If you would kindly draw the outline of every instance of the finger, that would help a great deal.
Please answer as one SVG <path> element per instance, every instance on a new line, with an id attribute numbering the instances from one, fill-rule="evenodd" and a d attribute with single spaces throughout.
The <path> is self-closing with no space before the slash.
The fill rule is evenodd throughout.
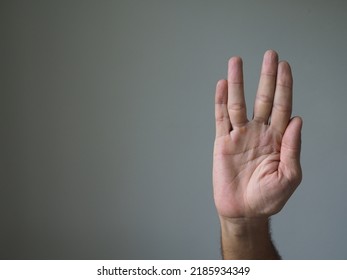
<path id="1" fill-rule="evenodd" d="M 299 161 L 300 157 L 301 141 L 301 133 L 303 120 L 299 117 L 295 117 L 290 120 L 290 121 L 284 134 L 282 139 L 281 152 L 281 161 L 287 162 L 285 161 L 292 160 Z"/>
<path id="2" fill-rule="evenodd" d="M 271 116 L 271 126 L 283 134 L 287 127 L 291 116 L 292 108 L 292 87 L 293 81 L 290 67 L 287 62 L 280 62 L 278 66 L 278 70 L 276 86 L 274 99 L 272 111 Z"/>
<path id="3" fill-rule="evenodd" d="M 228 69 L 228 111 L 232 127 L 239 127 L 243 126 L 248 122 L 246 112 L 246 107 L 244 95 L 243 74 L 242 61 L 240 57 L 234 57 L 229 60 Z"/>
<path id="4" fill-rule="evenodd" d="M 293 185 L 297 185 L 301 182 L 302 174 L 300 163 L 301 141 L 302 119 L 299 117 L 295 117 L 291 119 L 286 129 L 282 139 L 281 150 L 280 162 L 279 169 L 282 170 L 283 174 L 295 184 Z"/>
<path id="5" fill-rule="evenodd" d="M 254 113 L 253 120 L 263 123 L 268 123 L 272 108 L 275 90 L 278 64 L 278 56 L 276 52 L 269 49 L 264 55 L 260 77 L 256 98 L 254 108 Z"/>
<path id="6" fill-rule="evenodd" d="M 231 125 L 227 107 L 228 97 L 228 88 L 227 81 L 225 80 L 219 80 L 216 86 L 215 101 L 215 110 L 216 132 L 216 138 L 221 136 L 228 135 L 231 129 Z"/>

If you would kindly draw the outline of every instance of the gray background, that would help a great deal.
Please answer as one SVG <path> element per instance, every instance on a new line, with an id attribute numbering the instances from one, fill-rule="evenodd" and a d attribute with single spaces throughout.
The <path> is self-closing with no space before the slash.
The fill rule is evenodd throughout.
<path id="1" fill-rule="evenodd" d="M 214 88 L 217 80 L 226 77 L 227 61 L 231 55 L 243 56 L 248 109 L 251 116 L 262 56 L 266 49 L 274 49 L 292 65 L 295 83 L 294 113 L 304 118 L 302 158 L 304 180 L 281 213 L 273 218 L 272 229 L 274 241 L 283 257 L 289 259 L 347 259 L 346 179 L 346 148 L 347 12 L 347 1 L 125 1 L 1 1 L 1 127 L 0 258 L 8 259 L 219 259 L 219 226 L 212 198 L 211 174 L 214 133 Z"/>

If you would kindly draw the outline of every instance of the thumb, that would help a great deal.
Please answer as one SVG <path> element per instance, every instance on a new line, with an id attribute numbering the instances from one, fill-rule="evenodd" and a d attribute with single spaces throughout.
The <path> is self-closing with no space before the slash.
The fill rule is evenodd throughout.
<path id="1" fill-rule="evenodd" d="M 301 168 L 300 163 L 301 141 L 301 133 L 303 122 L 300 117 L 293 117 L 290 121 L 285 131 L 282 139 L 280 161 L 280 167 L 287 176 L 292 179 L 297 179 L 301 182 Z"/>

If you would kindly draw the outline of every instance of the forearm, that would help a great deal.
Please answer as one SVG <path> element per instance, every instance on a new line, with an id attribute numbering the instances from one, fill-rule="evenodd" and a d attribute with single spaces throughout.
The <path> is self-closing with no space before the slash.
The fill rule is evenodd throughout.
<path id="1" fill-rule="evenodd" d="M 240 218 L 236 219 L 220 218 L 221 228 L 221 242 L 223 259 L 280 259 L 280 257 L 272 242 L 269 226 L 269 218 Z"/>

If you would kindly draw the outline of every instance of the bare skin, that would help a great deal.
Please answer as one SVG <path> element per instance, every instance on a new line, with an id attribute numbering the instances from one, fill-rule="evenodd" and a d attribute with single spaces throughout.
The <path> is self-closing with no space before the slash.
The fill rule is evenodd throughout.
<path id="1" fill-rule="evenodd" d="M 215 103 L 216 135 L 214 147 L 213 176 L 214 198 L 222 229 L 222 250 L 224 259 L 275 259 L 279 256 L 271 241 L 269 230 L 269 217 L 280 211 L 300 183 L 302 176 L 300 161 L 302 119 L 298 117 L 291 118 L 292 108 L 292 86 L 293 82 L 291 70 L 289 64 L 284 61 L 279 62 L 277 52 L 269 50 L 265 53 L 254 108 L 253 119 L 248 121 L 244 95 L 242 60 L 238 57 L 233 57 L 229 60 L 228 69 L 228 79 L 219 81 L 216 86 Z"/>

